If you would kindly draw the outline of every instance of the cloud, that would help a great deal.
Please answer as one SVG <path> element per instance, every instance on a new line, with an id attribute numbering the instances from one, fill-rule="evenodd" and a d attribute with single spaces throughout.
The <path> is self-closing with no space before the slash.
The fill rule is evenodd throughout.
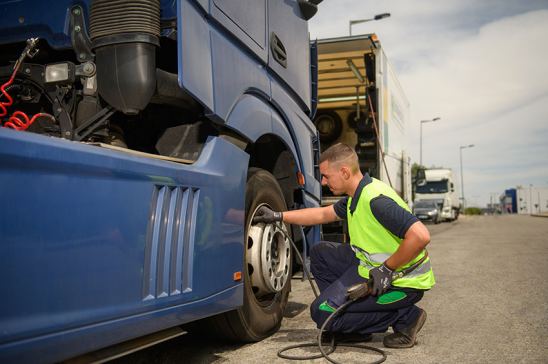
<path id="1" fill-rule="evenodd" d="M 395 0 L 367 1 L 338 0 L 321 2 L 317 18 L 310 25 L 312 37 L 330 37 L 348 35 L 348 19 L 366 18 L 378 13 L 390 11 L 393 17 L 380 21 L 357 25 L 353 30 L 357 33 L 377 32 L 389 59 L 394 66 L 411 105 L 411 118 L 407 125 L 408 151 L 414 161 L 418 161 L 420 120 L 441 116 L 441 122 L 423 124 L 423 161 L 427 164 L 453 168 L 459 181 L 459 146 L 474 143 L 476 148 L 463 150 L 466 190 L 482 196 L 477 200 L 483 203 L 488 202 L 491 194 L 519 184 L 547 185 L 548 179 L 548 69 L 545 65 L 548 55 L 548 5 L 547 1 L 505 2 L 487 0 L 479 2 L 470 0 L 422 1 Z"/>
<path id="2" fill-rule="evenodd" d="M 498 113 L 502 113 L 536 99 L 547 92 L 548 69 L 544 65 L 548 56 L 548 42 L 544 39 L 548 33 L 548 10 L 529 13 L 498 21 L 482 27 L 477 35 L 468 37 L 440 48 L 432 49 L 437 55 L 436 59 L 431 59 L 426 62 L 414 62 L 412 68 L 400 75 L 402 83 L 410 95 L 410 100 L 415 101 L 415 109 L 418 115 L 433 113 L 432 109 L 443 111 L 447 117 L 454 117 L 459 119 L 449 121 L 461 123 L 476 123 L 478 119 L 484 119 Z M 531 24 L 524 28 L 523 24 Z"/>
<path id="3" fill-rule="evenodd" d="M 418 149 L 418 120 L 440 115 L 443 119 L 437 123 L 424 124 L 423 161 L 437 165 L 459 168 L 459 145 L 476 144 L 475 148 L 463 150 L 467 190 L 477 192 L 483 197 L 476 200 L 485 202 L 490 192 L 500 191 L 518 184 L 544 184 L 548 179 L 548 142 L 548 71 L 544 65 L 548 56 L 548 42 L 542 40 L 548 32 L 548 11 L 542 10 L 505 18 L 481 27 L 477 33 L 437 50 L 439 58 L 426 64 L 414 63 L 411 70 L 399 75 L 413 107 L 413 120 L 408 126 L 412 143 L 410 147 L 411 155 L 416 157 Z"/>
<path id="4" fill-rule="evenodd" d="M 527 184 L 531 183 L 541 186 L 548 184 L 548 142 L 548 127 L 548 95 L 530 104 L 507 113 L 489 122 L 467 130 L 465 136 L 476 142 L 475 148 L 463 150 L 466 169 L 465 177 L 472 189 L 481 192 L 485 195 L 489 192 L 500 191 L 521 184 Z"/>

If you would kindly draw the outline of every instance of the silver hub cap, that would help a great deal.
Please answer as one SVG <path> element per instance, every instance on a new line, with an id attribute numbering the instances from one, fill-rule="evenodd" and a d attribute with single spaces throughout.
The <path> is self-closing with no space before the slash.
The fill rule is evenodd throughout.
<path id="1" fill-rule="evenodd" d="M 261 224 L 251 225 L 248 234 L 247 250 L 246 255 L 251 282 L 254 292 L 257 297 L 281 291 L 286 283 L 290 273 L 290 251 L 291 247 L 288 239 L 281 230 L 286 231 L 285 225 L 281 223 L 271 224 Z"/>

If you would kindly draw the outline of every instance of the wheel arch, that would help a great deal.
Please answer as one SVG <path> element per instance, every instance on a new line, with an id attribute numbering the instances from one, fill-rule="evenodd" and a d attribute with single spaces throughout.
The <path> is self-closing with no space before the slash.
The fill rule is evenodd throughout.
<path id="1" fill-rule="evenodd" d="M 255 92 L 243 94 L 235 104 L 228 116 L 226 125 L 246 137 L 249 141 L 245 149 L 250 156 L 248 168 L 254 167 L 263 169 L 273 174 L 282 189 L 287 206 L 292 208 L 297 198 L 301 203 L 300 188 L 297 177 L 297 173 L 302 171 L 300 158 L 293 135 L 287 125 L 286 117 L 267 101 L 266 96 Z M 272 117 L 275 113 L 280 117 Z"/>
<path id="2" fill-rule="evenodd" d="M 274 134 L 264 134 L 254 143 L 250 144 L 246 150 L 250 154 L 249 168 L 255 167 L 263 169 L 271 173 L 277 180 L 282 190 L 287 205 L 290 209 L 299 198 L 297 197 L 300 186 L 297 179 L 297 174 L 300 170 L 294 153 L 280 137 Z"/>

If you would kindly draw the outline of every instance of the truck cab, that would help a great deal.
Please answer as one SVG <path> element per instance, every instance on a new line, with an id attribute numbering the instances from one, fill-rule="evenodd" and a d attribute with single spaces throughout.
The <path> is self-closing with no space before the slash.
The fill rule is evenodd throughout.
<path id="1" fill-rule="evenodd" d="M 316 112 L 314 59 L 309 42 L 307 21 L 317 5 L 304 1 L 254 1 L 252 7 L 247 0 L 138 0 L 134 1 L 76 0 L 42 1 L 2 1 L 0 32 L 0 206 L 0 275 L 4 278 L 0 322 L 0 363 L 56 362 L 202 319 L 200 325 L 234 340 L 250 342 L 264 339 L 279 328 L 287 302 L 294 263 L 287 233 L 304 251 L 319 238 L 319 229 L 294 230 L 286 225 L 251 224 L 253 216 L 262 204 L 277 210 L 320 206 L 319 141 L 311 116 Z"/>
<path id="2" fill-rule="evenodd" d="M 452 221 L 457 219 L 460 211 L 460 203 L 455 190 L 452 172 L 450 169 L 426 169 L 424 172 L 424 178 L 417 181 L 415 189 L 415 203 L 425 201 L 433 202 L 438 206 L 440 217 L 443 221 Z"/>

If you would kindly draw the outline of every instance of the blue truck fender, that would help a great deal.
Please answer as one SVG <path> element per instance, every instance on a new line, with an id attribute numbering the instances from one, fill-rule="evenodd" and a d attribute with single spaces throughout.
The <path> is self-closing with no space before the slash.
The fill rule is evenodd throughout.
<path id="1" fill-rule="evenodd" d="M 271 115 L 274 111 L 271 106 L 261 99 L 251 94 L 243 94 L 234 105 L 227 118 L 226 125 L 244 136 L 248 139 L 253 142 L 257 141 L 261 136 L 265 135 L 265 131 L 269 131 L 280 138 L 289 149 L 297 163 L 298 169 L 301 170 L 301 164 L 300 157 L 296 150 L 294 141 L 287 127 L 284 123 L 281 118 L 275 118 Z"/>

